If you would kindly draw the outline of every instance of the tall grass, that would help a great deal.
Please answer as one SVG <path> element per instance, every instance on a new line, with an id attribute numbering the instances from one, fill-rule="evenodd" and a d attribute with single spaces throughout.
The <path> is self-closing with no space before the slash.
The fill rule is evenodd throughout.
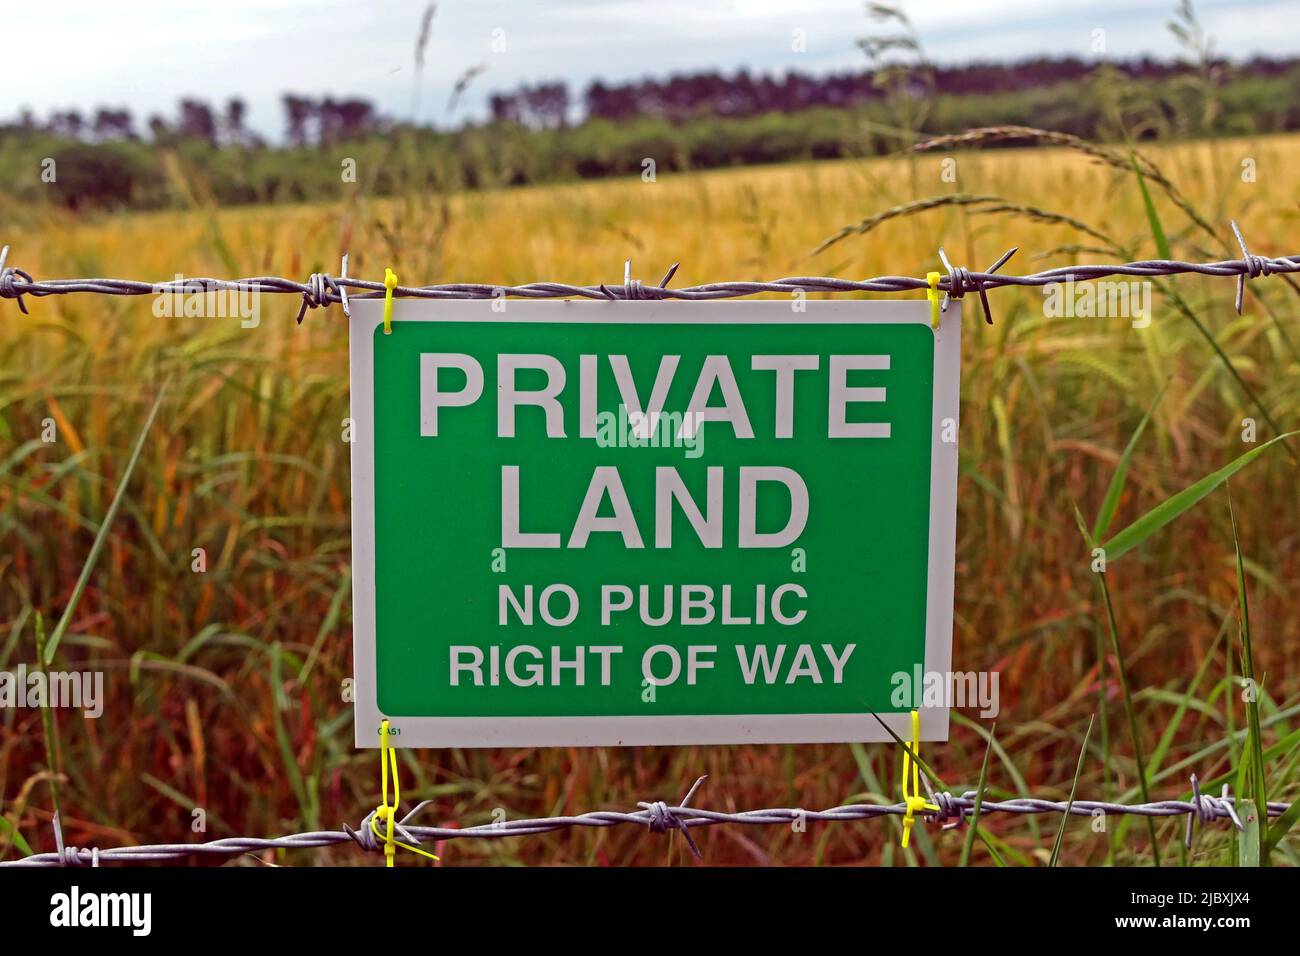
<path id="1" fill-rule="evenodd" d="M 31 301 L 32 317 L 0 307 L 0 668 L 32 661 L 36 614 L 55 621 L 81 595 L 57 642 L 59 667 L 104 669 L 109 700 L 100 721 L 57 710 L 48 734 L 38 712 L 0 709 L 0 855 L 51 846 L 49 783 L 57 776 L 63 833 L 81 845 L 276 833 L 357 820 L 379 800 L 372 755 L 355 752 L 343 681 L 351 674 L 350 630 L 346 331 L 337 308 L 294 324 L 297 302 L 267 297 L 257 329 L 219 320 L 156 320 L 147 300 L 72 296 Z M 1233 514 L 1222 491 L 1203 497 L 1109 566 L 1102 594 L 1073 507 L 1120 529 L 1300 421 L 1300 364 L 1289 345 L 1296 295 L 1279 279 L 1255 279 L 1244 316 L 1234 314 L 1230 281 L 1191 277 L 1167 284 L 1148 330 L 1121 319 L 1045 319 L 1038 291 L 992 292 L 994 326 L 971 319 L 964 342 L 954 667 L 1002 673 L 998 735 L 961 715 L 949 741 L 922 754 L 955 792 L 985 781 L 987 796 L 1179 796 L 1190 775 L 1236 783 L 1244 752 L 1263 762 L 1270 799 L 1294 800 L 1299 789 L 1300 489 L 1295 465 L 1275 448 L 1232 476 Z M 350 250 L 353 274 L 510 283 L 543 278 L 618 282 L 625 256 L 648 278 L 680 259 L 676 283 L 814 273 L 848 276 L 927 273 L 943 244 L 958 263 L 978 267 L 1019 245 L 1019 268 L 1157 254 L 1135 171 L 1058 142 L 1034 151 L 939 151 L 904 160 L 812 164 L 472 194 L 273 208 L 221 209 L 80 219 L 14 205 L 0 211 L 12 261 L 39 276 L 292 274 L 331 269 Z M 406 799 L 434 799 L 430 822 L 486 823 L 498 807 L 513 817 L 674 799 L 701 772 L 711 775 L 696 803 L 729 808 L 897 800 L 898 746 L 811 746 L 403 752 Z M 982 815 L 979 844 L 920 824 L 908 852 L 881 822 L 698 832 L 707 863 L 1144 864 L 1173 857 L 1182 838 L 1181 817 L 1093 832 L 1086 820 L 1052 821 Z M 1145 149 L 1143 174 L 1173 254 L 1195 259 L 1229 254 L 1227 218 L 1239 218 L 1256 253 L 1297 253 L 1295 139 L 1267 138 Z M 624 828 L 456 844 L 435 852 L 456 863 L 662 864 L 662 838 Z M 1001 198 L 974 208 L 947 202 L 845 236 L 814 257 L 811 250 L 845 224 L 949 192 Z M 1201 829 L 1187 862 L 1236 862 L 1233 834 L 1222 826 Z M 271 855 L 285 864 L 372 862 L 345 847 Z M 1249 589 L 1250 660 L 1224 634 Z M 132 473 L 131 446 L 163 381 L 172 381 Z M 1240 698 L 1242 665 L 1260 688 L 1253 719 Z M 1294 830 L 1263 858 L 1296 863 Z M 78 579 L 103 527 L 102 549 L 78 593 Z M 958 183 L 940 180 L 942 157 L 957 158 Z M 1242 157 L 1262 170 L 1257 183 L 1240 181 Z M 1242 443 L 1245 417 L 1257 419 L 1259 441 Z M 57 422 L 58 442 L 40 441 L 43 420 Z M 207 833 L 193 832 L 194 808 L 206 810 Z M 61 764 L 52 765 L 45 744 L 56 733 Z M 1244 382 L 1280 427 L 1262 420 Z M 201 547 L 207 571 L 191 570 Z"/>

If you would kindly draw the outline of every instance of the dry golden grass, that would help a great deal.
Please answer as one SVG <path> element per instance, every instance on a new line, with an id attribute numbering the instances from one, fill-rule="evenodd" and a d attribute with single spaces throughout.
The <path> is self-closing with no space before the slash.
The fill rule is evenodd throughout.
<path id="1" fill-rule="evenodd" d="M 72 843 L 190 840 L 191 808 L 206 808 L 209 836 L 266 835 L 357 820 L 378 801 L 374 755 L 355 753 L 339 682 L 350 673 L 348 500 L 346 334 L 338 309 L 314 313 L 298 328 L 292 297 L 266 297 L 257 330 L 226 320 L 155 320 L 150 300 L 73 296 L 30 301 L 31 318 L 5 304 L 0 340 L 0 669 L 34 659 L 34 612 L 59 617 L 159 383 L 173 381 L 122 512 L 59 655 L 61 667 L 104 667 L 110 696 L 103 720 L 56 715 L 64 831 Z M 391 265 L 404 281 L 621 282 L 623 258 L 648 282 L 681 260 L 674 284 L 793 275 L 925 274 L 943 244 L 954 262 L 981 269 L 1012 245 L 1021 247 L 1007 272 L 1119 257 L 1069 248 L 1098 242 L 1059 224 L 941 210 L 891 222 L 809 257 L 826 235 L 900 202 L 952 191 L 994 195 L 1082 220 L 1132 258 L 1156 256 L 1135 178 L 1065 149 L 958 153 L 958 184 L 940 180 L 942 156 L 747 169 L 398 201 L 344 198 L 332 206 L 205 210 L 76 220 L 51 209 L 0 212 L 0 236 L 15 247 L 10 261 L 41 277 L 104 275 L 149 279 L 336 271 L 341 251 L 352 250 L 352 274 L 375 278 Z M 1001 670 L 1002 708 L 989 781 L 994 794 L 1067 795 L 1088 716 L 1105 707 L 1079 782 L 1079 797 L 1136 798 L 1135 762 L 1112 665 L 1098 677 L 1101 617 L 1073 506 L 1095 515 L 1122 449 L 1161 385 L 1169 385 L 1134 458 L 1116 527 L 1243 452 L 1241 419 L 1258 415 L 1205 342 L 1165 298 L 1157 295 L 1154 326 L 1139 333 L 1124 320 L 1044 320 L 1038 292 L 996 291 L 992 328 L 970 317 L 964 366 L 955 667 Z M 438 800 L 428 822 L 484 823 L 499 806 L 513 816 L 627 807 L 644 798 L 675 799 L 699 772 L 712 775 L 698 802 L 714 807 L 818 806 L 897 798 L 894 747 L 775 746 L 407 753 L 405 796 Z M 1109 572 L 1146 756 L 1178 714 L 1168 748 L 1150 769 L 1153 796 L 1178 796 L 1193 769 L 1204 779 L 1236 769 L 1245 714 L 1238 695 L 1233 548 L 1225 496 L 1221 490 Z M 1232 481 L 1246 556 L 1268 744 L 1285 738 L 1300 710 L 1300 516 L 1296 465 L 1275 453 Z M 1235 257 L 1226 220 L 1237 217 L 1257 254 L 1297 253 L 1295 137 L 1152 148 L 1146 152 L 1219 231 L 1218 240 L 1195 230 L 1156 192 L 1175 255 L 1191 259 Z M 1283 428 L 1300 421 L 1295 295 L 1278 279 L 1255 280 L 1244 318 L 1233 314 L 1231 281 L 1184 277 L 1174 285 Z M 701 832 L 708 863 L 901 863 L 894 822 Z M 681 843 L 621 828 L 443 848 L 449 862 L 659 863 L 680 858 Z M 37 847 L 50 847 L 46 744 L 39 713 L 0 711 L 0 811 Z M 1065 837 L 1066 862 L 1149 861 L 1146 828 L 1113 823 L 1105 836 L 1076 821 Z M 1041 864 L 1049 857 L 1056 818 L 986 820 L 1008 863 Z M 968 721 L 926 756 L 955 793 L 976 782 L 985 741 Z M 1294 800 L 1300 778 L 1294 747 L 1269 764 L 1270 797 Z M 956 862 L 963 835 L 931 831 L 914 848 L 926 862 Z M 1221 826 L 1201 836 L 1192 861 L 1224 861 L 1231 838 Z M 282 863 L 365 862 L 345 848 L 276 855 Z M 1157 826 L 1163 856 L 1177 858 L 1182 818 Z M 190 573 L 193 547 L 208 549 L 209 573 Z M 38 442 L 44 418 L 59 422 L 59 444 Z M 1258 182 L 1242 182 L 1243 158 L 1256 160 Z M 16 853 L 0 829 L 0 859 Z"/>

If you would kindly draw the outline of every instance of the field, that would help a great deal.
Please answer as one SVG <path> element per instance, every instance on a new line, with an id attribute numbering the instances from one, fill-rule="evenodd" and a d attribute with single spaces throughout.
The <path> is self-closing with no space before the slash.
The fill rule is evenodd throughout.
<path id="1" fill-rule="evenodd" d="M 379 801 L 375 754 L 353 750 L 351 713 L 339 690 L 351 669 L 346 330 L 337 306 L 294 324 L 296 298 L 265 296 L 256 329 L 231 320 L 155 318 L 150 297 L 60 296 L 0 307 L 0 670 L 35 661 L 39 614 L 48 633 L 68 603 L 141 426 L 164 382 L 169 386 L 127 493 L 56 656 L 57 667 L 107 671 L 105 717 L 0 709 L 0 860 L 54 846 L 49 821 L 57 799 L 67 840 L 80 846 L 195 840 L 193 809 L 206 811 L 207 839 L 354 825 Z M 1127 707 L 1131 703 L 1153 799 L 1182 797 L 1190 774 L 1237 783 L 1247 742 L 1233 527 L 1223 487 L 1106 571 L 1130 693 L 1118 681 L 1103 599 L 1074 507 L 1093 523 L 1128 441 L 1153 405 L 1151 421 L 1134 448 L 1112 532 L 1245 452 L 1243 418 L 1255 419 L 1259 444 L 1300 423 L 1300 334 L 1294 290 L 1280 277 L 1253 280 L 1238 318 L 1232 280 L 1190 277 L 1157 282 L 1151 327 L 1135 330 L 1127 318 L 1044 318 L 1040 292 L 1005 289 L 991 294 L 994 325 L 984 325 L 970 297 L 963 369 L 954 667 L 1000 671 L 1002 699 L 988 773 L 990 794 L 1068 797 L 1089 719 L 1097 715 L 1076 785 L 1078 798 L 1140 799 Z M 382 201 L 348 191 L 336 204 L 223 210 L 207 207 L 197 186 L 190 211 L 78 218 L 55 208 L 11 205 L 0 211 L 0 241 L 13 244 L 10 261 L 40 278 L 292 275 L 331 270 L 350 249 L 352 274 L 376 279 L 390 265 L 405 282 L 621 282 L 624 258 L 650 283 L 680 260 L 674 284 L 801 275 L 925 275 L 944 246 L 955 264 L 982 269 L 1013 245 L 1020 249 L 1005 271 L 1158 256 L 1138 177 L 1072 148 L 1041 148 L 807 164 Z M 700 773 L 710 776 L 695 803 L 719 809 L 897 801 L 898 747 L 826 745 L 403 753 L 405 800 L 434 799 L 421 822 L 468 825 L 509 817 L 633 807 L 638 800 L 676 800 Z M 1230 481 L 1242 550 L 1270 800 L 1300 797 L 1300 750 L 1290 736 L 1300 712 L 1300 481 L 1288 448 L 1275 446 Z M 1147 184 L 1175 257 L 1199 261 L 1238 257 L 1227 219 L 1238 219 L 1255 254 L 1298 253 L 1296 137 L 1143 148 L 1215 232 L 1199 230 L 1153 181 Z M 905 853 L 895 821 L 695 831 L 708 864 L 956 864 L 965 834 L 929 826 Z M 622 828 L 499 841 L 457 841 L 439 849 L 449 864 L 664 864 L 690 861 L 683 840 Z M 1150 864 L 1148 826 L 1114 820 L 1102 834 L 1077 817 L 1065 832 L 1062 863 Z M 947 743 L 922 753 L 954 794 L 976 785 L 991 724 L 967 713 Z M 1008 865 L 1047 864 L 1059 817 L 985 818 L 989 842 Z M 1226 824 L 1207 825 L 1185 854 L 1181 816 L 1153 826 L 1162 862 L 1235 862 L 1241 851 Z M 1014 209 L 951 205 L 890 220 L 810 255 L 825 236 L 903 202 L 955 192 L 1004 198 Z M 266 864 L 375 863 L 354 848 L 262 854 Z M 1259 403 L 1251 400 L 1178 302 L 1206 327 Z M 1292 834 L 1271 858 L 1295 864 L 1300 848 Z M 970 862 L 993 863 L 988 845 L 976 842 Z M 940 177 L 947 156 L 956 157 L 957 184 Z M 207 572 L 191 571 L 194 548 L 206 549 Z M 57 424 L 57 443 L 40 441 L 46 418 Z"/>

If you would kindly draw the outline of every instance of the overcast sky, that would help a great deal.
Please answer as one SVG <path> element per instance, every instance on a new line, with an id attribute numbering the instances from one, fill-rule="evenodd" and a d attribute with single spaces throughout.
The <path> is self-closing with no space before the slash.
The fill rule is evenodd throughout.
<path id="1" fill-rule="evenodd" d="M 819 72 L 865 66 L 853 40 L 875 30 L 860 0 L 442 0 L 438 5 L 422 78 L 416 78 L 413 53 L 423 0 L 4 0 L 0 116 L 10 117 L 26 106 L 43 117 L 51 108 L 128 106 L 140 121 L 152 113 L 171 115 L 179 98 L 190 94 L 217 104 L 238 95 L 250 106 L 250 125 L 273 138 L 282 134 L 281 93 L 361 95 L 389 115 L 442 124 L 483 114 L 486 94 L 528 81 L 564 78 L 576 93 L 595 76 L 615 80 L 704 69 Z M 1166 27 L 1176 0 L 901 0 L 931 58 L 944 64 L 972 59 L 1015 59 L 1042 53 L 1091 57 L 1094 30 L 1105 30 L 1106 55 L 1175 57 L 1178 48 Z M 1300 53 L 1300 0 L 1199 0 L 1196 7 L 1219 52 L 1234 58 Z M 478 63 L 487 65 L 453 118 L 445 111 L 454 79 Z M 805 30 L 807 52 L 792 51 L 794 30 Z M 505 51 L 492 50 L 494 31 L 504 31 Z"/>

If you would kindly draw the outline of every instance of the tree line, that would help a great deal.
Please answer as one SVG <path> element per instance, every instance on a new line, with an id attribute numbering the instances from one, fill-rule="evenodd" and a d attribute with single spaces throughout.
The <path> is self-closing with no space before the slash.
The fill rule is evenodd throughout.
<path id="1" fill-rule="evenodd" d="M 624 120 L 642 116 L 682 121 L 708 116 L 747 117 L 774 112 L 791 113 L 823 108 L 848 108 L 884 98 L 888 94 L 877 69 L 816 75 L 792 71 L 781 75 L 753 74 L 743 69 L 732 75 L 709 71 L 611 84 L 598 80 L 589 84 L 579 99 L 560 81 L 524 85 L 513 91 L 492 94 L 488 103 L 493 120 L 519 123 L 534 129 L 561 128 L 573 120 L 572 107 L 581 103 L 580 120 Z M 926 66 L 925 91 L 936 95 L 962 96 L 1003 93 L 1081 82 L 1099 65 L 1076 57 L 1038 57 L 1012 63 L 978 62 L 955 66 Z M 1204 65 L 1144 58 L 1108 64 L 1121 75 L 1136 82 L 1162 81 L 1197 73 Z M 1258 57 L 1237 65 L 1220 60 L 1211 65 L 1239 77 L 1276 77 L 1284 74 L 1297 64 L 1297 59 Z"/>
<path id="2" fill-rule="evenodd" d="M 887 95 L 876 70 L 815 75 L 791 71 L 782 75 L 755 75 L 743 69 L 731 76 L 709 71 L 611 84 L 596 79 L 577 97 L 562 80 L 522 85 L 513 91 L 492 93 L 487 99 L 491 121 L 540 130 L 562 129 L 589 120 L 624 121 L 639 117 L 681 122 L 708 117 L 732 118 L 820 109 L 845 109 L 881 100 Z M 192 96 L 180 100 L 175 117 L 151 115 L 139 125 L 128 108 L 103 106 L 83 114 L 75 109 L 53 111 L 43 122 L 25 109 L 16 120 L 0 127 L 0 133 L 39 131 L 86 142 L 149 141 L 165 145 L 187 140 L 215 146 L 265 147 L 271 144 L 247 126 L 248 108 L 238 96 L 216 106 Z M 1085 81 L 1098 65 L 1078 58 L 1039 57 L 1014 63 L 979 62 L 957 66 L 928 67 L 925 95 L 965 96 L 1007 93 Z M 399 123 L 383 116 L 373 103 L 361 97 L 313 97 L 291 93 L 282 96 L 283 142 L 289 147 L 326 146 L 364 139 Z M 1186 63 L 1143 58 L 1108 64 L 1107 68 L 1129 80 L 1146 83 L 1187 76 L 1202 68 Z M 1300 59 L 1257 57 L 1239 64 L 1215 63 L 1221 75 L 1236 79 L 1281 77 L 1300 64 Z"/>
<path id="3" fill-rule="evenodd" d="M 563 84 L 535 84 L 518 93 L 513 105 L 494 104 L 492 119 L 445 130 L 389 120 L 363 99 L 286 95 L 284 133 L 270 144 L 249 129 L 245 104 L 236 99 L 217 107 L 187 97 L 171 117 L 151 117 L 140 129 L 127 110 L 58 111 L 42 122 L 28 114 L 0 129 L 0 190 L 6 197 L 73 208 L 163 208 L 201 201 L 240 204 L 330 200 L 363 189 L 374 195 L 500 187 L 575 179 L 644 174 L 650 158 L 658 175 L 736 165 L 875 156 L 894 153 L 920 137 L 982 126 L 1015 125 L 1039 126 L 1101 142 L 1300 131 L 1300 61 L 1257 60 L 1225 70 L 1201 68 L 1194 76 L 1169 64 L 1103 64 L 1081 74 L 1074 62 L 1030 61 L 1020 75 L 1054 79 L 1039 85 L 1015 85 L 1006 66 L 967 66 L 965 83 L 953 86 L 957 68 L 900 76 L 867 89 L 845 76 L 768 78 L 699 74 L 696 93 L 681 92 L 689 76 L 622 85 L 592 84 L 582 102 L 599 108 L 583 116 Z M 699 99 L 710 105 L 697 114 L 686 107 Z M 350 180 L 340 174 L 345 167 L 362 171 Z"/>
<path id="4" fill-rule="evenodd" d="M 268 147 L 266 140 L 247 125 L 248 111 L 245 101 L 237 96 L 218 106 L 190 97 L 180 99 L 175 116 L 150 115 L 141 128 L 128 108 L 100 107 L 84 114 L 76 109 L 55 110 L 42 122 L 29 110 L 23 110 L 16 121 L 0 126 L 0 133 L 46 133 L 75 140 L 96 143 L 150 141 L 161 146 L 191 141 L 214 146 Z M 286 93 L 281 100 L 285 123 L 284 140 L 288 147 L 323 146 L 363 139 L 380 131 L 386 122 L 372 102 L 356 97 L 338 99 L 328 96 L 318 98 Z"/>

